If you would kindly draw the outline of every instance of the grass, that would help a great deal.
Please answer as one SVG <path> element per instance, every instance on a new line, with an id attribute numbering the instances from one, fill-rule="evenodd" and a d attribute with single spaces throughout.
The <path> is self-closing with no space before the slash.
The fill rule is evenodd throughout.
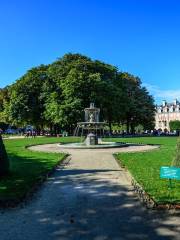
<path id="1" fill-rule="evenodd" d="M 62 143 L 79 141 L 79 138 L 73 138 L 69 137 L 65 138 L 61 138 L 41 137 L 42 138 L 28 139 L 11 139 L 4 140 L 5 145 L 7 150 L 11 165 L 11 171 L 9 176 L 0 179 L 0 201 L 17 201 L 22 198 L 50 171 L 64 158 L 64 154 L 56 153 L 52 153 L 34 152 L 24 148 L 29 145 L 63 142 Z M 146 192 L 148 192 L 157 203 L 180 203 L 180 181 L 173 180 L 173 187 L 170 191 L 167 186 L 168 184 L 168 180 L 160 179 L 160 166 L 170 166 L 175 152 L 175 147 L 177 139 L 176 137 L 144 137 L 142 138 L 118 138 L 106 139 L 109 141 L 114 141 L 138 143 L 153 144 L 161 144 L 160 149 L 147 152 L 137 153 L 123 153 L 117 154 L 117 157 L 121 162 L 131 173 L 138 183 L 142 185 Z"/>
<path id="2" fill-rule="evenodd" d="M 112 141 L 116 141 L 136 143 L 151 144 L 161 144 L 160 149 L 147 152 L 135 153 L 121 153 L 117 154 L 117 158 L 130 172 L 135 179 L 154 200 L 159 204 L 164 203 L 180 203 L 180 181 L 176 180 L 173 180 L 173 188 L 168 190 L 168 180 L 164 179 L 160 179 L 160 166 L 170 166 L 175 153 L 175 149 L 177 138 L 175 137 L 144 137 L 142 138 L 123 138 L 109 139 Z"/>
<path id="3" fill-rule="evenodd" d="M 0 202 L 13 201 L 15 202 L 21 199 L 36 186 L 36 184 L 42 180 L 47 174 L 49 172 L 66 156 L 62 153 L 52 153 L 34 152 L 24 148 L 29 145 L 33 145 L 49 143 L 64 142 L 62 143 L 78 141 L 80 139 L 74 138 L 60 138 L 40 137 L 42 138 L 28 139 L 8 139 L 4 141 L 6 148 L 10 161 L 11 170 L 9 176 L 0 179 Z"/>

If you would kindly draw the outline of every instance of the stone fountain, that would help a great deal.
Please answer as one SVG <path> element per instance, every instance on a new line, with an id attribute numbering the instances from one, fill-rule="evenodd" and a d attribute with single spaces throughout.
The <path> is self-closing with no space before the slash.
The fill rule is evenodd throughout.
<path id="1" fill-rule="evenodd" d="M 85 121 L 83 122 L 78 122 L 74 134 L 74 136 L 82 136 L 80 137 L 86 136 L 86 140 L 85 141 L 86 145 L 97 145 L 98 143 L 98 139 L 104 136 L 104 130 L 106 125 L 107 127 L 107 123 L 105 122 L 101 122 L 99 121 L 100 109 L 95 107 L 94 104 L 95 103 L 90 103 L 90 107 L 84 109 L 85 115 Z"/>
<path id="2" fill-rule="evenodd" d="M 108 124 L 105 122 L 100 122 L 99 119 L 100 113 L 100 109 L 95 107 L 94 103 L 90 103 L 90 107 L 84 109 L 85 115 L 85 121 L 83 122 L 78 122 L 76 128 L 74 132 L 74 136 L 81 136 L 82 140 L 83 139 L 85 135 L 85 139 L 83 142 L 77 143 L 63 144 L 59 144 L 60 147 L 65 148 L 81 149 L 100 148 L 107 148 L 122 147 L 129 146 L 125 143 L 115 142 L 103 142 L 101 138 L 104 137 L 105 128 Z"/>

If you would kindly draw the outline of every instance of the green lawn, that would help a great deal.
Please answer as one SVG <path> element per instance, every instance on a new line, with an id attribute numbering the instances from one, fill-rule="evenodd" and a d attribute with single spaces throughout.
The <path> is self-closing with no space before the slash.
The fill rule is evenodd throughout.
<path id="1" fill-rule="evenodd" d="M 49 143 L 64 142 L 71 142 L 78 141 L 78 138 L 60 138 L 40 137 L 42 138 L 28 139 L 13 139 L 4 140 L 5 145 L 7 150 L 10 161 L 11 170 L 9 176 L 4 178 L 0 179 L 0 202 L 9 201 L 14 200 L 12 201 L 17 201 L 25 196 L 35 186 L 37 182 L 41 181 L 41 179 L 61 161 L 65 156 L 64 154 L 52 153 L 34 152 L 29 150 L 25 148 L 25 146 Z"/>
<path id="2" fill-rule="evenodd" d="M 64 154 L 51 153 L 35 152 L 26 149 L 24 146 L 40 144 L 62 142 L 72 142 L 79 141 L 79 138 L 57 138 L 43 137 L 32 139 L 4 140 L 5 145 L 10 159 L 11 167 L 11 172 L 8 177 L 0 179 L 0 201 L 14 200 L 15 201 L 24 197 L 43 177 L 45 175 L 60 161 L 64 158 Z M 123 153 L 116 155 L 120 162 L 125 165 L 137 181 L 144 187 L 145 191 L 149 193 L 154 200 L 159 203 L 168 203 L 176 202 L 180 203 L 180 181 L 173 181 L 174 186 L 172 190 L 168 190 L 167 185 L 169 181 L 160 179 L 159 175 L 160 167 L 170 165 L 175 151 L 175 147 L 177 138 L 173 137 L 146 137 L 142 138 L 118 138 L 106 139 L 109 141 L 116 141 L 138 143 L 159 144 L 161 145 L 160 149 L 141 153 Z"/>
<path id="3" fill-rule="evenodd" d="M 172 160 L 175 153 L 175 149 L 177 138 L 175 137 L 143 137 L 141 138 L 122 138 L 110 139 L 113 141 L 118 141 L 136 143 L 157 144 L 161 144 L 160 149 L 147 152 L 137 153 L 125 153 L 117 154 L 118 160 L 129 170 L 132 175 L 140 185 L 142 185 L 146 192 L 149 193 L 152 198 L 158 203 L 180 203 L 180 181 L 176 180 L 173 180 L 173 188 L 169 191 L 167 187 L 169 181 L 165 179 L 160 179 L 160 166 L 170 166 Z"/>

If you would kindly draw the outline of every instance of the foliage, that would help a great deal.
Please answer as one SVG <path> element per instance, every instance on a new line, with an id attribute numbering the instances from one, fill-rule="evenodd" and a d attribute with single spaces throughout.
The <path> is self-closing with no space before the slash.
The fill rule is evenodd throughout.
<path id="1" fill-rule="evenodd" d="M 79 54 L 66 54 L 61 58 L 49 65 L 41 65 L 30 70 L 12 85 L 5 89 L 0 90 L 0 121 L 4 120 L 10 124 L 22 126 L 27 124 L 31 124 L 40 129 L 46 126 L 57 130 L 62 129 L 72 132 L 77 121 L 82 121 L 83 117 L 83 109 L 88 106 L 90 102 L 95 102 L 96 106 L 101 107 L 101 115 L 102 119 L 108 122 L 110 127 L 112 123 L 119 124 L 127 124 L 127 130 L 134 131 L 135 126 L 140 124 L 146 129 L 152 128 L 154 120 L 154 101 L 145 88 L 141 86 L 141 82 L 139 78 L 127 73 L 120 72 L 116 67 L 96 60 L 94 61 L 87 57 Z M 1 96 L 7 96 L 5 98 Z"/>
<path id="2" fill-rule="evenodd" d="M 170 129 L 171 131 L 175 131 L 180 130 L 180 121 L 178 120 L 173 120 L 175 121 L 170 121 L 169 125 L 170 127 Z"/>
<path id="3" fill-rule="evenodd" d="M 3 131 L 7 129 L 8 128 L 8 124 L 4 122 L 0 122 L 0 130 L 4 130 Z"/>
<path id="4" fill-rule="evenodd" d="M 0 135 L 0 176 L 3 176 L 8 174 L 9 172 L 9 161 L 6 151 L 5 146 L 4 146 L 1 134 Z"/>
<path id="5" fill-rule="evenodd" d="M 19 80 L 16 83 L 9 87 L 9 91 L 10 97 L 9 103 L 5 105 L 5 109 L 4 111 L 7 117 L 9 122 L 14 125 L 23 124 L 21 125 L 28 124 L 32 124 L 37 127 L 39 127 L 44 120 L 42 114 L 44 110 L 43 101 L 41 97 L 41 89 L 43 84 L 46 79 L 46 73 L 47 67 L 43 65 L 39 66 L 30 70 Z"/>
<path id="6" fill-rule="evenodd" d="M 139 125 L 135 127 L 136 134 L 137 133 L 143 133 L 144 129 L 142 125 L 140 123 Z"/>
<path id="7" fill-rule="evenodd" d="M 10 99 L 9 92 L 9 87 L 4 87 L 6 88 L 0 89 L 0 121 L 3 125 L 4 122 L 6 125 L 7 120 L 7 117 L 4 110 L 5 110 L 5 106 L 8 105 Z M 4 128 L 2 127 L 1 127 L 2 129 Z"/>

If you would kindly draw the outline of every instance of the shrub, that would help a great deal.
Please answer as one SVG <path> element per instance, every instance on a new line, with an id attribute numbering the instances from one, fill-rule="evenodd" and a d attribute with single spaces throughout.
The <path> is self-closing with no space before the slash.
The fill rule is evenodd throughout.
<path id="1" fill-rule="evenodd" d="M 6 175 L 9 171 L 9 161 L 5 147 L 3 143 L 2 137 L 0 134 L 0 176 Z"/>
<path id="2" fill-rule="evenodd" d="M 175 131 L 180 130 L 180 121 L 178 120 L 174 120 L 176 121 L 170 121 L 169 126 L 170 126 L 170 130 L 173 131 Z"/>
<path id="3" fill-rule="evenodd" d="M 180 167 L 180 138 L 178 138 L 176 148 L 176 153 L 174 158 L 172 162 L 172 166 L 176 167 Z"/>

